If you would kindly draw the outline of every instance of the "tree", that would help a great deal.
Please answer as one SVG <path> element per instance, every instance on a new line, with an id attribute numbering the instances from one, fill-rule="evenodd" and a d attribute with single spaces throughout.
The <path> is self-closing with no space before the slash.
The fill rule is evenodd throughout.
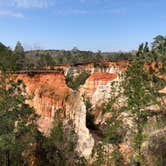
<path id="1" fill-rule="evenodd" d="M 133 146 L 135 150 L 135 155 L 134 159 L 136 163 L 136 165 L 140 165 L 143 161 L 143 155 L 141 150 L 141 146 L 144 141 L 146 137 L 146 136 L 143 131 L 144 127 L 147 122 L 149 117 L 152 116 L 156 115 L 154 110 L 149 110 L 148 107 L 154 105 L 158 105 L 158 107 L 162 109 L 160 100 L 161 101 L 160 97 L 159 90 L 161 86 L 162 79 L 158 78 L 158 76 L 154 69 L 151 66 L 152 58 L 148 64 L 149 66 L 149 70 L 145 70 L 145 59 L 140 56 L 138 56 L 132 63 L 125 74 L 125 77 L 123 85 L 124 90 L 124 94 L 127 98 L 127 105 L 125 108 L 126 111 L 128 111 L 132 118 L 135 124 L 136 128 L 133 132 Z"/>
<path id="2" fill-rule="evenodd" d="M 147 41 L 144 45 L 144 43 L 140 44 L 137 52 L 136 56 L 140 58 L 146 62 L 151 62 L 152 58 L 153 59 L 152 55 L 153 55 L 150 50 L 148 43 Z M 135 60 L 134 58 L 133 61 Z"/>
<path id="3" fill-rule="evenodd" d="M 73 76 L 72 73 L 69 72 L 66 79 L 67 83 L 68 86 L 74 90 L 78 90 L 79 86 L 84 84 L 86 80 L 89 76 L 89 74 L 87 72 L 83 71 L 81 73 L 76 76 Z"/>
<path id="4" fill-rule="evenodd" d="M 72 50 L 72 52 L 79 52 L 79 50 L 75 45 Z"/>
<path id="5" fill-rule="evenodd" d="M 50 66 L 51 68 L 54 67 L 55 63 L 55 62 L 52 56 L 48 54 L 43 54 L 40 56 L 39 63 L 38 61 L 40 68 L 48 69 Z"/>
<path id="6" fill-rule="evenodd" d="M 15 47 L 14 51 L 18 54 L 23 54 L 24 53 L 24 49 L 20 41 L 18 41 Z"/>
<path id="7" fill-rule="evenodd" d="M 33 136 L 37 129 L 35 122 L 37 117 L 33 109 L 25 102 L 28 98 L 28 96 L 25 90 L 25 86 L 21 80 L 15 81 L 15 78 L 7 72 L 1 72 L 0 79 L 0 126 L 1 124 L 0 131 L 0 165 L 13 166 L 22 165 L 26 165 L 28 162 L 29 152 L 30 150 L 33 146 L 34 141 L 35 141 Z"/>
<path id="8" fill-rule="evenodd" d="M 2 71 L 6 71 L 10 72 L 14 71 L 19 68 L 18 60 L 18 56 L 17 55 L 13 53 L 9 47 L 7 47 L 1 43 L 0 44 L 0 70 Z"/>
<path id="9" fill-rule="evenodd" d="M 53 127 L 51 130 L 50 136 L 47 138 L 42 137 L 44 136 L 38 138 L 38 145 L 36 153 L 39 154 L 36 156 L 38 156 L 40 163 L 39 165 L 44 166 L 42 165 L 57 166 L 62 166 L 60 165 L 67 166 L 78 166 L 76 165 L 84 166 L 86 165 L 86 161 L 82 158 L 78 156 L 77 152 L 75 151 L 77 138 L 75 133 L 70 125 L 64 126 L 61 118 L 60 115 L 61 112 L 57 112 L 61 110 L 58 110 L 55 114 L 53 125 Z"/>
<path id="10" fill-rule="evenodd" d="M 107 118 L 104 123 L 102 123 L 100 130 L 102 130 L 102 134 L 101 140 L 98 144 L 96 150 L 94 166 L 113 165 L 119 166 L 124 165 L 124 160 L 122 154 L 120 150 L 120 143 L 122 143 L 125 133 L 124 125 L 122 119 L 121 114 L 124 110 L 124 108 L 120 102 L 122 97 L 123 93 L 121 85 L 121 81 L 115 82 L 117 81 L 115 81 L 111 83 L 111 95 L 108 101 L 105 101 L 102 105 L 102 115 L 107 114 Z M 92 107 L 88 103 L 89 107 L 90 109 Z"/>
<path id="11" fill-rule="evenodd" d="M 106 144 L 110 143 L 118 147 L 119 148 L 118 146 L 121 142 L 123 137 L 122 136 L 122 132 L 123 134 L 122 130 L 123 126 L 122 119 L 119 118 L 121 113 L 123 109 L 117 109 L 113 108 L 113 106 L 114 102 L 113 104 L 110 100 L 109 102 L 103 105 L 103 108 L 104 112 L 108 112 L 111 113 L 111 117 L 108 119 L 107 120 L 106 126 L 104 130 L 104 131 L 103 135 L 104 133 L 103 140 L 104 144 Z"/>
<path id="12" fill-rule="evenodd" d="M 155 37 L 153 42 L 152 43 L 152 50 L 157 57 L 156 59 L 160 61 L 161 60 L 165 57 L 166 53 L 166 37 L 161 35 L 159 35 Z"/>
<path id="13" fill-rule="evenodd" d="M 21 70 L 22 69 L 25 67 L 25 60 L 26 62 L 25 58 L 24 49 L 21 43 L 18 41 L 15 47 L 14 54 L 13 52 L 14 56 L 18 59 L 16 59 L 17 66 L 17 70 Z"/>
<path id="14" fill-rule="evenodd" d="M 103 59 L 102 55 L 100 50 L 96 53 L 95 60 L 97 62 L 101 62 Z"/>
<path id="15" fill-rule="evenodd" d="M 124 105 L 123 107 L 120 101 L 121 101 L 123 94 L 122 88 L 121 85 L 121 81 L 119 81 L 118 85 L 117 82 L 112 82 L 111 87 L 111 96 L 108 102 L 104 103 L 102 106 L 102 111 L 103 114 L 108 113 L 110 114 L 110 118 L 107 119 L 106 122 L 103 133 L 102 143 L 105 145 L 111 144 L 113 147 L 113 152 L 112 150 L 111 154 L 107 154 L 106 157 L 105 162 L 106 160 L 106 165 L 114 165 L 119 166 L 123 164 L 124 164 L 123 156 L 122 155 L 120 151 L 120 143 L 122 143 L 125 133 L 124 125 L 121 116 L 121 114 L 124 110 Z"/>

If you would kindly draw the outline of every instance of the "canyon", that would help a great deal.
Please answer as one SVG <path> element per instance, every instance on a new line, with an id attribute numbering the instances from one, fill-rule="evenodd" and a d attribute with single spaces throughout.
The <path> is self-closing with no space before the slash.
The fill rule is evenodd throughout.
<path id="1" fill-rule="evenodd" d="M 59 110 L 61 110 L 61 115 L 65 121 L 71 120 L 74 125 L 74 129 L 78 137 L 77 146 L 76 150 L 78 151 L 80 155 L 84 157 L 88 160 L 90 160 L 96 141 L 92 134 L 86 125 L 86 115 L 87 111 L 84 99 L 88 99 L 91 103 L 95 111 L 93 113 L 95 117 L 95 123 L 100 124 L 104 117 L 102 117 L 101 112 L 101 105 L 110 98 L 111 94 L 111 82 L 120 82 L 120 74 L 124 72 L 128 67 L 129 63 L 126 61 L 122 61 L 118 62 L 103 62 L 99 64 L 81 64 L 73 66 L 65 65 L 59 65 L 54 68 L 58 70 L 55 72 L 50 72 L 36 73 L 31 75 L 24 73 L 16 75 L 17 79 L 21 79 L 25 83 L 27 92 L 33 98 L 27 101 L 30 106 L 34 107 L 35 111 L 40 117 L 37 123 L 41 132 L 45 135 L 48 136 L 54 119 L 54 114 Z M 82 71 L 86 71 L 89 75 L 84 84 L 80 86 L 78 90 L 76 91 L 67 86 L 66 80 L 66 76 L 70 73 L 75 77 Z M 127 160 L 129 160 L 132 150 L 129 143 L 130 130 L 126 135 L 126 141 L 120 145 L 121 150 Z M 132 120 L 124 113 L 124 120 L 127 127 L 132 128 Z M 165 88 L 164 91 L 165 94 Z"/>

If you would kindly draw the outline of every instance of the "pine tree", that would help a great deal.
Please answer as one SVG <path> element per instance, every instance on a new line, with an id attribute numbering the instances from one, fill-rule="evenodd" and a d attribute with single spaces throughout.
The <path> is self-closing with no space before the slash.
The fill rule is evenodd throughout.
<path id="1" fill-rule="evenodd" d="M 41 136 L 38 139 L 38 145 L 36 150 L 36 154 L 38 154 L 38 156 L 40 163 L 39 165 L 44 166 L 42 165 L 57 166 L 62 166 L 60 165 L 67 166 L 76 166 L 78 165 L 83 166 L 87 165 L 85 160 L 79 156 L 75 150 L 76 146 L 76 143 L 77 139 L 76 134 L 69 124 L 66 126 L 64 126 L 62 120 L 58 111 L 59 111 L 58 109 L 55 115 L 53 125 L 53 129 L 52 127 L 50 135 L 48 138 Z"/>
<path id="2" fill-rule="evenodd" d="M 23 69 L 25 65 L 26 60 L 25 59 L 24 49 L 21 43 L 18 41 L 15 47 L 14 53 L 13 53 L 15 57 L 18 57 L 16 58 L 17 70 Z"/>
<path id="3" fill-rule="evenodd" d="M 26 102 L 28 96 L 25 90 L 25 86 L 21 80 L 15 81 L 12 75 L 9 75 L 9 73 L 1 72 L 0 79 L 0 165 L 12 166 L 25 165 L 27 164 L 28 156 L 30 150 L 33 146 L 34 141 L 35 141 L 33 136 L 37 129 L 35 122 L 37 117 L 33 110 Z"/>
<path id="4" fill-rule="evenodd" d="M 19 54 L 23 54 L 24 53 L 24 49 L 20 41 L 18 41 L 15 47 L 15 50 L 14 51 Z"/>
<path id="5" fill-rule="evenodd" d="M 161 87 L 161 85 L 165 84 L 162 79 L 159 78 L 157 73 L 155 71 L 151 66 L 151 62 L 153 62 L 153 55 L 150 60 L 149 58 L 149 63 L 147 63 L 145 59 L 140 56 L 138 56 L 132 63 L 125 74 L 125 77 L 123 85 L 124 90 L 124 94 L 127 98 L 127 105 L 125 108 L 126 112 L 127 110 L 132 117 L 132 118 L 135 124 L 136 128 L 133 132 L 133 146 L 135 150 L 134 159 L 136 163 L 136 165 L 140 165 L 143 161 L 143 155 L 141 149 L 142 144 L 145 140 L 146 136 L 143 131 L 144 127 L 147 122 L 149 117 L 153 116 L 157 116 L 155 110 L 148 110 L 149 106 L 156 105 L 161 109 L 161 113 L 164 111 L 162 106 L 161 97 L 159 93 L 159 91 Z M 149 64 L 149 69 L 147 70 L 145 66 Z M 141 54 L 139 53 L 139 51 L 137 55 Z"/>

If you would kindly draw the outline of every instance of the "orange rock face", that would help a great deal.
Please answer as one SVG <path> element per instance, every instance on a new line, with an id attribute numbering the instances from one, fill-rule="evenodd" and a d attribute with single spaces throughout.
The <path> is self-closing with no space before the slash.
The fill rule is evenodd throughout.
<path id="1" fill-rule="evenodd" d="M 92 95 L 96 90 L 98 86 L 105 85 L 110 82 L 110 81 L 115 79 L 117 77 L 117 73 L 112 74 L 110 73 L 103 72 L 99 73 L 94 73 L 87 79 L 85 83 L 80 89 L 82 94 L 86 94 L 89 97 L 93 96 Z"/>
<path id="2" fill-rule="evenodd" d="M 28 94 L 33 95 L 34 95 L 34 97 L 30 103 L 35 109 L 39 115 L 42 115 L 50 117 L 52 113 L 54 110 L 62 108 L 62 104 L 63 100 L 70 90 L 67 86 L 66 84 L 64 75 L 60 73 L 44 73 L 40 74 L 37 74 L 31 77 L 25 74 L 22 74 L 17 77 L 22 80 L 26 85 Z"/>
<path id="3" fill-rule="evenodd" d="M 48 129 L 51 125 L 54 114 L 58 109 L 63 109 L 61 110 L 65 111 L 64 105 L 65 99 L 72 90 L 68 87 L 65 80 L 65 75 L 62 73 L 58 72 L 56 73 L 40 73 L 32 75 L 31 76 L 26 74 L 19 74 L 18 73 L 17 78 L 23 80 L 23 81 L 26 85 L 28 94 L 33 96 L 32 100 L 27 101 L 35 110 L 37 114 L 41 116 L 39 120 L 39 126 L 44 129 Z M 86 80 L 85 84 L 81 86 L 79 90 L 80 90 L 81 95 L 86 95 L 84 96 L 89 97 L 94 105 L 99 104 L 100 104 L 100 101 L 103 101 L 105 96 L 106 98 L 108 94 L 112 92 L 109 89 L 110 86 L 109 83 L 117 78 L 119 72 L 124 72 L 127 68 L 128 65 L 129 67 L 129 63 L 125 61 L 120 61 L 122 62 L 103 62 L 101 63 L 101 67 L 102 69 L 102 65 L 107 66 L 108 70 L 110 68 L 116 69 L 107 72 L 102 70 L 99 72 L 95 72 L 94 68 L 94 64 L 78 65 L 75 70 L 77 73 L 77 69 L 79 70 L 83 68 L 84 69 L 86 68 L 87 71 L 92 71 L 89 73 L 92 73 L 88 79 Z M 62 69 L 66 72 L 72 67 L 70 66 L 63 65 L 59 66 L 55 66 L 58 68 L 56 69 Z M 164 91 L 165 93 L 165 88 Z"/>
<path id="4" fill-rule="evenodd" d="M 65 76 L 61 73 L 42 73 L 40 74 L 36 74 L 33 76 L 29 76 L 26 74 L 19 74 L 16 78 L 23 80 L 24 84 L 25 83 L 28 94 L 33 96 L 32 100 L 29 100 L 28 103 L 32 106 L 33 106 L 37 114 L 41 116 L 38 123 L 40 128 L 45 132 L 50 128 L 54 115 L 55 112 L 59 109 L 63 109 L 63 102 L 65 98 L 69 93 L 71 91 L 67 86 L 65 80 Z"/>

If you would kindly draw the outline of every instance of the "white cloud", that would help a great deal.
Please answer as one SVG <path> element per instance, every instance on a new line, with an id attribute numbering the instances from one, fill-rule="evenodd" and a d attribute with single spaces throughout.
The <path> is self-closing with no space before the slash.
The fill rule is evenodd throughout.
<path id="1" fill-rule="evenodd" d="M 14 0 L 13 3 L 13 5 L 21 8 L 46 8 L 54 4 L 55 2 L 55 0 Z"/>
<path id="2" fill-rule="evenodd" d="M 13 17 L 20 18 L 24 18 L 24 15 L 22 13 L 18 12 L 16 12 L 8 10 L 0 10 L 0 16 Z"/>
<path id="3" fill-rule="evenodd" d="M 0 6 L 5 7 L 3 6 L 10 7 L 14 6 L 12 7 L 27 8 L 46 8 L 52 5 L 57 1 L 55 0 L 0 0 Z"/>
<path id="4" fill-rule="evenodd" d="M 18 7 L 25 8 L 45 8 L 49 6 L 50 5 L 50 1 L 48 0 L 14 0 L 14 5 Z"/>
<path id="5" fill-rule="evenodd" d="M 56 15 L 62 16 L 75 15 L 84 15 L 89 14 L 89 11 L 85 10 L 77 9 L 69 9 L 67 10 L 60 10 L 56 11 Z"/>
<path id="6" fill-rule="evenodd" d="M 56 0 L 0 0 L 0 17 L 11 17 L 20 18 L 24 18 L 24 14 L 18 11 L 15 11 L 19 8 L 46 8 L 52 5 L 53 5 Z"/>

